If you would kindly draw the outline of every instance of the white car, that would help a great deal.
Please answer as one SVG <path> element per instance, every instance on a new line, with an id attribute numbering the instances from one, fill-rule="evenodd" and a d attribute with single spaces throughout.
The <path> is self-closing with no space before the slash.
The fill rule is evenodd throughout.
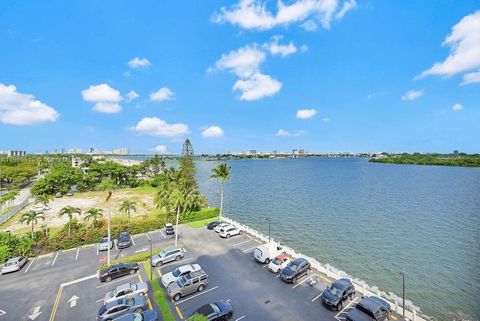
<path id="1" fill-rule="evenodd" d="M 34 207 L 33 210 L 37 213 L 43 213 L 41 212 L 51 209 L 47 206 L 42 205 L 38 205 Z"/>
<path id="2" fill-rule="evenodd" d="M 271 272 L 276 273 L 278 273 L 287 266 L 290 261 L 285 255 L 281 254 L 282 255 L 279 255 L 273 260 L 269 263 L 268 268 Z"/>
<path id="3" fill-rule="evenodd" d="M 27 258 L 23 256 L 19 256 L 19 257 L 12 258 L 7 261 L 4 265 L 1 270 L 1 274 L 5 274 L 6 273 L 19 271 L 27 262 Z"/>
<path id="4" fill-rule="evenodd" d="M 178 280 L 183 276 L 192 272 L 198 271 L 202 269 L 201 268 L 199 264 L 191 264 L 193 265 L 187 264 L 189 265 L 184 265 L 179 267 L 174 270 L 163 275 L 161 279 L 163 286 L 167 289 L 168 285 Z"/>
<path id="5" fill-rule="evenodd" d="M 143 282 L 141 283 L 129 283 L 118 286 L 113 290 L 105 294 L 104 300 L 104 304 L 126 297 L 128 298 L 139 295 L 145 296 L 148 292 L 148 287 L 147 283 Z"/>
<path id="6" fill-rule="evenodd" d="M 215 232 L 220 233 L 221 229 L 225 227 L 230 226 L 230 224 L 228 223 L 222 223 L 218 225 L 214 228 L 214 230 Z"/>
<path id="7" fill-rule="evenodd" d="M 243 231 L 233 226 L 228 226 L 220 231 L 219 235 L 223 238 L 229 238 L 232 236 L 239 235 L 243 234 Z"/>

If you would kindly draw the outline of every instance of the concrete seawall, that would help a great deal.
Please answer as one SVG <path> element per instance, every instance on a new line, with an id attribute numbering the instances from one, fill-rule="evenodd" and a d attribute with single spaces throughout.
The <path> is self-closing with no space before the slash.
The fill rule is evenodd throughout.
<path id="1" fill-rule="evenodd" d="M 356 291 L 360 292 L 364 296 L 377 296 L 388 301 L 395 312 L 403 314 L 402 299 L 394 293 L 382 291 L 378 287 L 368 285 L 366 282 L 349 275 L 345 272 L 334 267 L 328 264 L 322 264 L 316 259 L 295 251 L 295 250 L 282 243 L 281 245 L 283 246 L 287 255 L 293 258 L 306 258 L 314 269 L 330 278 L 337 279 L 345 277 L 351 279 L 355 287 Z M 414 305 L 411 301 L 406 300 L 405 309 L 405 319 L 413 321 L 423 321 L 430 320 L 431 318 L 422 314 L 419 308 Z M 228 217 L 222 216 L 221 220 L 231 224 L 251 235 L 265 242 L 269 242 L 269 237 L 255 230 Z M 270 242 L 280 244 L 271 237 Z"/>

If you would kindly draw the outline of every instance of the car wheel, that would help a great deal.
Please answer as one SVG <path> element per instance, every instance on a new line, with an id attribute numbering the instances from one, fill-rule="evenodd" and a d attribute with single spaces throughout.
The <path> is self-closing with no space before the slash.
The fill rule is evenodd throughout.
<path id="1" fill-rule="evenodd" d="M 241 231 L 240 229 L 239 234 L 242 235 L 243 233 L 242 229 Z"/>
<path id="2" fill-rule="evenodd" d="M 179 254 L 178 256 L 176 256 L 175 260 L 178 261 L 182 258 L 181 257 Z"/>
<path id="3" fill-rule="evenodd" d="M 161 267 L 163 263 L 161 262 L 163 261 L 159 261 L 156 263 L 156 267 Z"/>
<path id="4" fill-rule="evenodd" d="M 297 277 L 295 277 L 292 279 L 292 283 L 296 283 L 297 281 Z"/>
<path id="5" fill-rule="evenodd" d="M 107 282 L 110 282 L 112 279 L 109 275 L 106 279 Z"/>
<path id="6" fill-rule="evenodd" d="M 228 234 L 227 233 L 226 238 L 230 238 L 230 234 Z"/>
<path id="7" fill-rule="evenodd" d="M 197 289 L 198 292 L 202 292 L 204 289 L 204 285 L 199 285 Z"/>
<path id="8" fill-rule="evenodd" d="M 174 301 L 177 301 L 181 299 L 181 294 L 179 293 L 177 293 L 173 298 Z"/>
<path id="9" fill-rule="evenodd" d="M 226 317 L 229 318 L 231 318 L 233 316 L 233 312 L 229 312 Z"/>
<path id="10" fill-rule="evenodd" d="M 270 259 L 268 258 L 266 259 L 265 260 L 265 264 L 269 264 L 270 263 Z"/>
<path id="11" fill-rule="evenodd" d="M 130 272 L 130 275 L 133 275 L 135 272 L 135 270 L 130 270 L 129 274 Z"/>
<path id="12" fill-rule="evenodd" d="M 343 306 L 343 302 L 341 300 L 340 302 L 337 306 L 336 309 L 337 307 L 337 311 L 341 310 Z"/>

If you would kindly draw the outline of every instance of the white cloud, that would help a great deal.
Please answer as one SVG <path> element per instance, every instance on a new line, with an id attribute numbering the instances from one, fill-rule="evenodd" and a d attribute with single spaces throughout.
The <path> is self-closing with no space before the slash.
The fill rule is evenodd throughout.
<path id="1" fill-rule="evenodd" d="M 219 137 L 223 136 L 224 132 L 220 127 L 216 126 L 211 126 L 209 127 L 203 128 L 201 135 L 206 138 Z"/>
<path id="2" fill-rule="evenodd" d="M 132 128 L 132 130 L 152 136 L 171 137 L 176 137 L 184 135 L 190 133 L 189 130 L 188 125 L 180 123 L 176 124 L 168 124 L 167 122 L 156 117 L 146 117 L 138 122 L 136 126 Z"/>
<path id="3" fill-rule="evenodd" d="M 407 101 L 411 101 L 415 100 L 423 95 L 423 92 L 419 90 L 409 90 L 402 96 L 401 97 L 402 100 Z"/>
<path id="4" fill-rule="evenodd" d="M 475 71 L 477 72 L 473 72 L 465 74 L 463 78 L 462 85 L 474 83 L 479 83 L 480 81 L 480 71 Z"/>
<path id="5" fill-rule="evenodd" d="M 299 0 L 286 4 L 282 1 L 277 2 L 277 9 L 276 13 L 271 12 L 267 7 L 267 2 L 262 0 L 239 0 L 239 2 L 228 9 L 224 7 L 221 8 L 219 13 L 215 14 L 213 18 L 213 22 L 221 23 L 228 22 L 246 29 L 267 30 L 280 25 L 286 26 L 292 23 L 303 21 L 310 17 L 317 17 L 324 28 L 329 29 L 332 16 L 338 5 L 338 0 Z"/>
<path id="6" fill-rule="evenodd" d="M 107 101 L 112 102 L 117 102 L 122 99 L 119 91 L 114 89 L 107 84 L 101 84 L 99 85 L 93 85 L 86 89 L 81 92 L 82 96 L 85 101 L 98 102 L 103 102 Z"/>
<path id="7" fill-rule="evenodd" d="M 157 91 L 151 94 L 150 96 L 150 100 L 153 101 L 162 101 L 169 100 L 173 99 L 174 94 L 173 93 L 170 89 L 166 87 L 162 87 Z"/>
<path id="8" fill-rule="evenodd" d="M 94 105 L 93 110 L 95 111 L 105 113 L 116 113 L 120 112 L 122 108 L 121 107 L 118 103 L 112 102 L 98 102 Z"/>
<path id="9" fill-rule="evenodd" d="M 307 20 L 300 25 L 304 30 L 312 32 L 317 30 L 318 28 L 318 27 L 317 23 L 313 20 Z"/>
<path id="10" fill-rule="evenodd" d="M 158 145 L 153 148 L 152 147 L 152 151 L 153 151 L 159 154 L 163 154 L 167 153 L 167 147 L 164 145 Z"/>
<path id="11" fill-rule="evenodd" d="M 300 109 L 302 110 L 298 110 L 296 114 L 296 118 L 303 119 L 308 119 L 314 117 L 317 113 L 318 112 L 314 109 Z"/>
<path id="12" fill-rule="evenodd" d="M 130 102 L 135 99 L 139 97 L 140 97 L 140 95 L 134 91 L 133 90 L 129 92 L 128 92 L 126 96 L 127 97 L 126 102 Z"/>
<path id="13" fill-rule="evenodd" d="M 136 57 L 128 62 L 128 66 L 131 68 L 138 68 L 142 67 L 147 68 L 152 65 L 151 64 L 148 59 Z"/>
<path id="14" fill-rule="evenodd" d="M 14 85 L 7 86 L 0 83 L 0 123 L 15 125 L 30 125 L 39 124 L 47 122 L 55 122 L 59 116 L 59 113 L 53 108 L 38 100 L 32 95 L 19 93 Z"/>
<path id="15" fill-rule="evenodd" d="M 111 87 L 107 84 L 101 84 L 99 85 L 93 85 L 86 89 L 81 92 L 82 96 L 85 101 L 95 102 L 96 103 L 93 108 L 94 111 L 105 113 L 116 113 L 121 111 L 121 105 L 118 103 L 122 98 L 119 91 Z"/>
<path id="16" fill-rule="evenodd" d="M 291 136 L 296 137 L 301 136 L 306 133 L 302 130 L 299 130 L 291 132 L 287 130 L 281 129 L 276 133 L 276 136 L 283 137 L 287 136 Z"/>
<path id="17" fill-rule="evenodd" d="M 330 122 L 330 118 L 326 117 L 321 120 L 324 122 Z"/>
<path id="18" fill-rule="evenodd" d="M 274 79 L 268 75 L 261 74 L 259 71 L 246 80 L 237 80 L 232 88 L 235 90 L 240 90 L 242 93 L 239 99 L 248 101 L 257 100 L 261 98 L 274 95 L 281 90 L 282 84 L 280 81 Z"/>
<path id="19" fill-rule="evenodd" d="M 284 37 L 280 36 L 273 36 L 271 42 L 267 44 L 264 44 L 264 47 L 268 49 L 268 50 L 273 56 L 278 55 L 284 57 L 291 54 L 295 53 L 299 49 L 291 42 L 287 45 L 283 45 L 278 42 Z"/>
<path id="20" fill-rule="evenodd" d="M 453 26 L 452 31 L 445 39 L 442 45 L 450 47 L 450 55 L 442 62 L 437 62 L 429 69 L 421 73 L 417 78 L 433 75 L 450 76 L 455 74 L 469 71 L 480 67 L 480 11 L 478 11 L 462 18 L 460 22 Z"/>
<path id="21" fill-rule="evenodd" d="M 454 112 L 458 112 L 462 110 L 464 109 L 462 108 L 464 108 L 462 104 L 456 103 L 452 108 L 452 109 Z"/>
<path id="22" fill-rule="evenodd" d="M 344 2 L 342 7 L 340 11 L 335 15 L 335 19 L 340 20 L 342 20 L 346 13 L 357 6 L 357 4 L 355 0 L 348 0 Z"/>
<path id="23" fill-rule="evenodd" d="M 246 47 L 240 48 L 223 55 L 215 64 L 215 70 L 228 70 L 232 72 L 239 77 L 247 78 L 253 75 L 258 69 L 260 65 L 265 59 L 266 55 L 258 46 L 254 45 L 247 45 Z"/>

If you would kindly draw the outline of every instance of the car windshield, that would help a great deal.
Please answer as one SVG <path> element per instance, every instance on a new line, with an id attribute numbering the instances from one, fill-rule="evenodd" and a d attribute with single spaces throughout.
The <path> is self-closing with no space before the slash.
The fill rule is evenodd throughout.
<path id="1" fill-rule="evenodd" d="M 213 310 L 216 314 L 220 314 L 220 308 L 216 305 L 218 304 L 210 304 Z"/>
<path id="2" fill-rule="evenodd" d="M 298 265 L 294 263 L 290 263 L 288 266 L 290 270 L 294 271 L 295 273 L 298 269 Z"/>
<path id="3" fill-rule="evenodd" d="M 106 238 L 102 238 L 101 243 L 107 243 L 108 241 L 108 237 L 104 237 Z"/>
<path id="4" fill-rule="evenodd" d="M 271 262 L 276 265 L 280 265 L 281 264 L 281 260 L 277 258 L 276 258 Z"/>
<path id="5" fill-rule="evenodd" d="M 143 315 L 140 313 L 134 313 L 132 314 L 133 318 L 133 321 L 143 321 L 144 319 Z"/>
<path id="6" fill-rule="evenodd" d="M 357 309 L 363 312 L 368 315 L 373 319 L 375 319 L 375 317 L 372 311 L 371 311 L 365 307 L 361 304 L 357 304 L 356 306 L 356 310 Z"/>
<path id="7" fill-rule="evenodd" d="M 337 297 L 341 296 L 342 292 L 343 291 L 334 286 L 336 285 L 331 285 L 329 289 L 332 294 Z"/>
<path id="8" fill-rule="evenodd" d="M 180 274 L 181 273 L 179 268 L 178 268 L 174 270 L 172 274 L 173 274 L 174 277 L 178 277 Z"/>
<path id="9" fill-rule="evenodd" d="M 18 262 L 16 261 L 9 261 L 3 266 L 11 266 L 16 264 Z"/>
<path id="10" fill-rule="evenodd" d="M 102 306 L 99 310 L 98 314 L 101 315 L 105 314 L 107 310 L 105 305 L 103 306 Z"/>
<path id="11" fill-rule="evenodd" d="M 114 297 L 116 293 L 116 290 L 113 290 L 109 292 L 109 296 L 112 297 Z"/>
<path id="12" fill-rule="evenodd" d="M 161 251 L 160 253 L 159 251 L 159 256 L 161 257 L 165 257 L 166 253 L 165 251 Z"/>
<path id="13" fill-rule="evenodd" d="M 183 288 L 184 284 L 186 283 L 186 279 L 183 277 L 177 281 L 178 286 L 181 288 Z"/>
<path id="14" fill-rule="evenodd" d="M 132 298 L 130 298 L 126 300 L 126 304 L 131 307 L 132 306 L 134 305 L 134 299 Z"/>

